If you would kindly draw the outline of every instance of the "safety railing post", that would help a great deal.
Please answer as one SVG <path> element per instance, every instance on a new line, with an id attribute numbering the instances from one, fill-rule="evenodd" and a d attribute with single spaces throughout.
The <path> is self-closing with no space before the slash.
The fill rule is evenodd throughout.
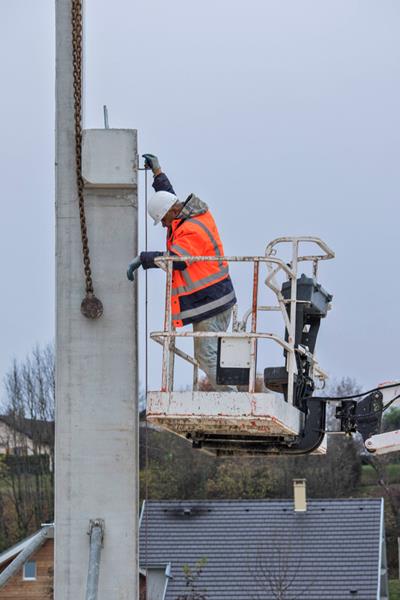
<path id="1" fill-rule="evenodd" d="M 175 356 L 175 346 L 176 344 L 175 337 L 171 337 L 170 339 L 169 352 L 169 357 L 168 361 L 169 365 L 168 384 L 170 392 L 171 391 L 173 391 L 174 387 L 174 378 Z"/>
<path id="2" fill-rule="evenodd" d="M 195 365 L 193 367 L 193 390 L 196 391 L 198 390 L 198 367 L 199 366 Z"/>
<path id="3" fill-rule="evenodd" d="M 162 368 L 162 391 L 170 391 L 170 374 L 169 370 L 170 358 L 170 348 L 172 327 L 171 312 L 172 282 L 172 269 L 173 265 L 172 261 L 167 261 L 166 269 L 167 277 L 165 303 L 165 311 L 164 330 L 168 335 L 164 338 Z"/>
<path id="4" fill-rule="evenodd" d="M 296 321 L 297 297 L 297 280 L 298 258 L 298 246 L 299 242 L 296 238 L 292 244 L 292 257 L 291 268 L 294 274 L 291 280 L 290 316 L 290 320 L 288 334 L 288 342 L 291 349 L 287 356 L 288 366 L 287 364 L 288 372 L 288 404 L 294 404 L 294 375 L 296 370 L 295 355 L 295 343 Z"/>
<path id="5" fill-rule="evenodd" d="M 258 295 L 259 273 L 259 261 L 255 260 L 253 268 L 253 282 L 252 305 L 252 313 L 251 332 L 256 334 L 257 326 L 257 311 Z M 257 341 L 255 337 L 252 337 L 250 341 L 250 347 L 251 351 L 250 356 L 249 390 L 250 393 L 254 393 L 256 385 L 256 372 L 257 364 L 256 357 Z"/>

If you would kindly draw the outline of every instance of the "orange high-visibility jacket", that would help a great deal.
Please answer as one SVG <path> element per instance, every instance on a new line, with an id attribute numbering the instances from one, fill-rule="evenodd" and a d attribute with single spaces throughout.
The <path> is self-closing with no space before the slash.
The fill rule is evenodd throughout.
<path id="1" fill-rule="evenodd" d="M 235 292 L 229 274 L 228 263 L 224 261 L 210 261 L 188 262 L 185 270 L 174 270 L 172 277 L 172 311 L 173 325 L 177 327 L 203 320 L 226 310 L 236 303 Z M 192 217 L 173 221 L 167 241 L 167 248 L 169 252 L 179 256 L 184 260 L 185 256 L 211 256 L 220 257 L 224 255 L 222 243 L 214 220 L 209 210 L 203 213 Z"/>

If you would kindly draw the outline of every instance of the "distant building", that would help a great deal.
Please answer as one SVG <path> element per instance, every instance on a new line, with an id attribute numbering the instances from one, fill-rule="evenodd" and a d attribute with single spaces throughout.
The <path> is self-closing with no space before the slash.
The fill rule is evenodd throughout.
<path id="1" fill-rule="evenodd" d="M 48 536 L 43 545 L 28 560 L 20 571 L 10 579 L 6 586 L 0 589 L 0 600 L 51 600 L 53 597 L 53 579 L 54 557 L 53 530 L 50 529 Z M 4 552 L 0 556 L 0 573 L 40 534 L 40 530 Z"/>
<path id="2" fill-rule="evenodd" d="M 13 415 L 0 415 L 0 454 L 8 454 L 21 456 L 37 454 L 51 454 L 54 446 L 54 422 L 26 418 Z"/>
<path id="3" fill-rule="evenodd" d="M 196 584 L 199 593 L 209 600 L 275 600 L 279 598 L 314 600 L 388 600 L 388 588 L 384 528 L 384 499 L 338 499 L 332 500 L 309 500 L 297 511 L 293 501 L 284 500 L 224 501 L 149 501 L 142 511 L 140 534 L 140 566 L 147 574 L 148 600 L 173 600 L 188 593 L 187 564 L 193 573 L 202 558 L 204 566 Z"/>
<path id="4" fill-rule="evenodd" d="M 140 600 L 145 599 L 147 585 L 147 600 L 173 600 L 188 593 L 191 589 L 186 585 L 190 576 L 194 576 L 194 586 L 199 595 L 209 600 L 275 600 L 279 598 L 310 600 L 388 600 L 388 596 L 384 525 L 384 507 L 382 499 L 344 499 L 340 500 L 309 500 L 305 502 L 256 500 L 252 501 L 150 501 L 143 507 L 140 528 Z M 53 574 L 53 542 L 51 532 L 42 547 L 30 557 L 24 568 L 11 578 L 0 592 L 0 600 L 50 600 Z M 0 555 L 0 572 L 26 548 L 35 536 L 30 537 Z M 196 580 L 197 567 L 202 572 Z M 86 585 L 82 581 L 82 595 Z"/>

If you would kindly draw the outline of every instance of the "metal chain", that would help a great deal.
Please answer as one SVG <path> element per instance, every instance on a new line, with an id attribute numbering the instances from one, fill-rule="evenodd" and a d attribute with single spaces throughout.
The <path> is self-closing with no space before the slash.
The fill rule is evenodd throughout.
<path id="1" fill-rule="evenodd" d="M 103 312 L 103 307 L 102 303 L 94 294 L 89 249 L 84 200 L 82 169 L 82 37 L 83 31 L 82 0 L 72 0 L 72 10 L 71 14 L 72 24 L 72 42 L 73 76 L 74 113 L 75 127 L 75 151 L 76 173 L 77 191 L 79 207 L 81 236 L 85 279 L 86 296 L 81 303 L 81 312 L 86 318 L 96 319 L 102 316 Z"/>

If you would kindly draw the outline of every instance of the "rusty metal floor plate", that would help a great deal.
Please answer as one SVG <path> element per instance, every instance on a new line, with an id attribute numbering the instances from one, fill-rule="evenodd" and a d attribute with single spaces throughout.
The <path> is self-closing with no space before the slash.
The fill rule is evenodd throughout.
<path id="1" fill-rule="evenodd" d="M 250 455 L 275 454 L 273 447 L 276 440 L 284 441 L 289 443 L 296 438 L 301 430 L 303 422 L 303 414 L 298 410 L 284 401 L 282 397 L 272 393 L 222 392 L 194 392 L 190 391 L 174 392 L 153 391 L 148 393 L 147 402 L 147 420 L 155 427 L 167 430 L 192 441 L 194 446 L 218 455 L 246 454 Z M 326 454 L 326 443 L 316 450 L 315 454 Z"/>
<path id="2" fill-rule="evenodd" d="M 186 437 L 187 433 L 202 432 L 210 434 L 215 434 L 263 436 L 296 436 L 299 432 L 301 424 L 301 413 L 295 408 L 273 393 L 256 393 L 252 394 L 245 392 L 232 393 L 228 392 L 158 392 L 149 392 L 147 402 L 147 418 L 149 422 Z"/>

